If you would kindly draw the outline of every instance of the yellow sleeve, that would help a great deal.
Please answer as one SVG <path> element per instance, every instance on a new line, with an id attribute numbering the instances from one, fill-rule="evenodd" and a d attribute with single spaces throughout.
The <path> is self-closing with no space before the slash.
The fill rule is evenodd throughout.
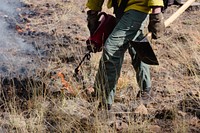
<path id="1" fill-rule="evenodd" d="M 90 10 L 101 11 L 102 10 L 102 6 L 104 2 L 104 0 L 88 0 L 88 1 L 86 5 Z"/>
<path id="2" fill-rule="evenodd" d="M 162 6 L 163 8 L 164 5 L 163 0 L 149 0 L 148 3 L 148 5 L 149 7 L 154 6 Z"/>

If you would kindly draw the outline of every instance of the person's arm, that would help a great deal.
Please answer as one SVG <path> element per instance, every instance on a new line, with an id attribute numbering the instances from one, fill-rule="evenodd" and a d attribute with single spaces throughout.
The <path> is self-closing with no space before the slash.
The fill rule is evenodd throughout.
<path id="1" fill-rule="evenodd" d="M 163 34 L 165 30 L 164 19 L 161 9 L 163 8 L 159 6 L 154 6 L 156 7 L 152 7 L 152 11 L 150 15 L 149 16 L 149 23 L 148 28 L 149 32 L 153 33 L 152 34 L 152 38 L 154 39 L 157 39 L 161 37 Z"/>
<path id="2" fill-rule="evenodd" d="M 102 6 L 104 2 L 104 0 L 88 0 L 86 4 L 86 7 L 90 9 L 89 10 L 97 11 L 101 11 L 102 10 Z"/>
<path id="3" fill-rule="evenodd" d="M 154 6 L 156 7 L 152 7 L 152 13 L 150 14 L 156 14 L 161 13 L 161 11 L 162 7 L 158 6 Z"/>
<path id="4" fill-rule="evenodd" d="M 151 7 L 152 11 L 149 16 L 149 23 L 148 28 L 149 32 L 153 33 L 152 34 L 152 38 L 154 39 L 158 39 L 157 38 L 161 37 L 164 32 L 165 28 L 164 22 L 164 18 L 162 12 L 162 8 L 164 5 L 163 0 L 148 0 L 148 6 Z"/>
<path id="5" fill-rule="evenodd" d="M 86 3 L 86 7 L 90 10 L 87 11 L 87 26 L 89 30 L 91 35 L 94 33 L 98 25 L 98 18 L 99 20 L 98 14 L 102 9 L 102 7 L 104 0 L 88 0 L 87 5 Z"/>

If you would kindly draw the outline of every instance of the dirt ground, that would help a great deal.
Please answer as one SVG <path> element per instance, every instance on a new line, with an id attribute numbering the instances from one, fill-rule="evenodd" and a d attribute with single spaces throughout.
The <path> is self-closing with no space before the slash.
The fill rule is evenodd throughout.
<path id="1" fill-rule="evenodd" d="M 92 85 L 98 66 L 98 62 L 102 52 L 91 55 L 91 59 L 84 62 L 80 69 L 80 75 L 74 77 L 74 71 L 80 61 L 86 52 L 86 41 L 89 36 L 86 19 L 86 12 L 85 3 L 81 0 L 51 0 L 27 1 L 21 2 L 21 6 L 17 8 L 16 26 L 13 30 L 17 33 L 19 37 L 25 40 L 25 43 L 31 45 L 37 53 L 37 61 L 40 65 L 29 69 L 39 71 L 36 75 L 28 77 L 34 82 L 36 77 L 43 83 L 38 86 L 53 95 L 49 96 L 57 95 L 53 99 L 44 101 L 55 102 L 63 96 L 68 100 L 66 106 L 61 109 L 48 104 L 49 110 L 44 119 L 52 125 L 47 125 L 43 131 L 48 132 L 81 132 L 82 130 L 90 132 L 98 132 L 96 125 L 93 124 L 98 115 L 98 122 L 102 126 L 99 130 L 99 132 L 111 132 L 110 128 L 117 132 L 164 132 L 162 133 L 178 132 L 199 133 L 200 129 L 200 12 L 199 7 L 191 7 L 186 11 L 167 28 L 164 35 L 159 40 L 153 40 L 152 46 L 159 61 L 159 66 L 151 66 L 152 91 L 153 99 L 146 107 L 141 106 L 140 101 L 136 100 L 136 95 L 139 89 L 135 79 L 135 72 L 131 65 L 131 61 L 128 53 L 126 53 L 120 78 L 118 84 L 115 102 L 112 110 L 110 119 L 105 119 L 102 111 L 94 112 L 96 103 L 91 103 L 87 101 L 88 99 L 85 94 L 85 89 Z M 165 20 L 177 10 L 180 6 L 175 5 L 168 7 L 164 14 Z M 26 111 L 30 108 L 33 108 L 33 99 L 26 98 L 29 102 L 19 102 L 23 106 L 21 111 Z M 76 125 L 67 125 L 68 121 L 63 115 L 72 119 Z M 66 129 L 61 129 L 62 122 L 69 127 Z M 74 91 L 74 95 L 69 94 L 70 90 L 65 88 L 70 88 Z M 66 76 L 62 79 L 58 73 L 62 73 Z M 2 127 L 6 129 L 10 127 L 5 126 L 1 120 Z M 7 85 L 0 87 L 8 89 L 8 82 Z M 7 111 L 3 108 L 1 115 Z M 112 12 L 104 7 L 103 10 Z M 59 101 L 56 106 L 61 105 Z M 70 110 L 72 105 L 74 111 Z M 19 92 L 20 95 L 25 92 Z M 30 90 L 37 87 L 29 88 Z M 67 111 L 72 113 L 64 113 Z M 133 128 L 134 125 L 138 125 Z M 60 130 L 54 129 L 54 127 Z"/>

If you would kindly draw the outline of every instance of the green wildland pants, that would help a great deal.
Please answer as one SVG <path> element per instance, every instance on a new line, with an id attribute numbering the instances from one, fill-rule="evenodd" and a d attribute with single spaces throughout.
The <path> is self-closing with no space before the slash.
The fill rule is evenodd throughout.
<path id="1" fill-rule="evenodd" d="M 132 41 L 140 41 L 144 36 L 143 31 L 148 19 L 148 14 L 141 12 L 133 10 L 128 10 L 122 17 L 106 41 L 103 50 L 102 56 L 100 60 L 99 67 L 95 80 L 94 85 L 95 92 L 98 98 L 104 102 L 104 104 L 112 104 L 114 100 L 114 96 L 116 91 L 116 87 L 118 79 L 119 78 L 122 65 L 124 58 L 124 54 L 127 50 L 127 48 L 132 59 L 132 64 L 136 72 L 136 78 L 139 86 L 142 91 L 151 87 L 150 77 L 149 66 L 141 61 L 138 57 L 136 52 L 133 47 L 130 46 L 129 42 Z"/>

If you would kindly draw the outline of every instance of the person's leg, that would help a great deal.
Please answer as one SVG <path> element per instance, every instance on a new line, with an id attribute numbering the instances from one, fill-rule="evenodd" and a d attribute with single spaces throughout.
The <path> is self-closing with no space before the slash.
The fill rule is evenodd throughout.
<path id="1" fill-rule="evenodd" d="M 132 60 L 132 64 L 135 70 L 136 74 L 136 78 L 138 85 L 140 89 L 140 90 L 137 95 L 137 97 L 142 97 L 142 99 L 148 99 L 149 97 L 149 93 L 151 89 L 151 84 L 150 69 L 149 71 L 150 66 L 147 64 L 141 61 L 137 53 L 134 48 L 130 45 L 129 49 L 128 47 L 129 53 L 130 55 Z M 137 38 L 136 40 L 137 42 L 142 40 L 147 32 L 147 27 L 146 27 L 148 23 L 148 18 L 143 22 L 143 26 L 141 26 L 141 33 Z"/>
<path id="2" fill-rule="evenodd" d="M 149 92 L 151 88 L 151 83 L 150 76 L 149 65 L 141 61 L 138 56 L 136 52 L 133 47 L 130 47 L 129 49 L 129 53 L 132 59 L 132 64 L 135 70 L 136 74 L 136 79 L 139 86 L 141 92 L 142 91 Z"/>
<path id="3" fill-rule="evenodd" d="M 116 86 L 120 73 L 121 67 L 123 62 L 124 54 L 127 49 L 129 44 L 127 43 L 131 40 L 134 40 L 140 35 L 143 22 L 147 18 L 147 14 L 145 13 L 140 12 L 132 10 L 130 10 L 124 14 L 111 34 L 107 40 L 103 48 L 102 58 L 101 58 L 99 66 L 99 69 L 96 76 L 94 86 L 95 89 L 98 94 L 99 98 L 102 97 L 103 102 L 106 104 L 112 104 L 114 100 L 115 90 L 116 92 Z"/>

